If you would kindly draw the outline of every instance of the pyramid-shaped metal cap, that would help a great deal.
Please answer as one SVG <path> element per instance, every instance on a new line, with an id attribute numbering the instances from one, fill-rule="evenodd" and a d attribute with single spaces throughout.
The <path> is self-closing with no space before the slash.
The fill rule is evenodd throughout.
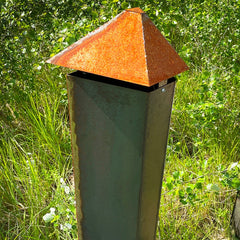
<path id="1" fill-rule="evenodd" d="M 125 10 L 113 19 L 70 46 L 47 61 L 49 63 L 108 77 L 137 84 L 146 86 L 150 86 L 172 77 L 188 69 L 187 65 L 184 62 L 155 26 L 147 15 L 139 8 L 135 8 Z"/>

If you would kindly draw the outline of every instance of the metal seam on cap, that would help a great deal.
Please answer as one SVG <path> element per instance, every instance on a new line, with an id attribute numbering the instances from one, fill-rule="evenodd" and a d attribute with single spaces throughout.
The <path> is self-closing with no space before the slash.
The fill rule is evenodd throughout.
<path id="1" fill-rule="evenodd" d="M 144 48 L 145 56 L 146 66 L 146 70 L 148 78 L 149 81 L 149 74 L 148 70 L 147 57 L 146 48 L 145 44 L 146 46 L 145 40 L 144 27 L 142 23 L 142 30 L 143 38 Z M 146 13 L 142 14 L 141 15 L 141 19 L 143 23 L 143 15 Z"/>

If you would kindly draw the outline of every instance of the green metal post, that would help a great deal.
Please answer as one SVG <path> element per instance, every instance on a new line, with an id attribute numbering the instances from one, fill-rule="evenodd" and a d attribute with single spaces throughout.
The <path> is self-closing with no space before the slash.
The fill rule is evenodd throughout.
<path id="1" fill-rule="evenodd" d="M 175 79 L 171 78 L 161 87 L 157 84 L 151 87 L 146 87 L 78 71 L 68 75 L 68 90 L 72 140 L 74 175 L 75 183 L 79 240 L 155 240 L 155 236 L 160 198 L 169 126 L 175 83 Z"/>

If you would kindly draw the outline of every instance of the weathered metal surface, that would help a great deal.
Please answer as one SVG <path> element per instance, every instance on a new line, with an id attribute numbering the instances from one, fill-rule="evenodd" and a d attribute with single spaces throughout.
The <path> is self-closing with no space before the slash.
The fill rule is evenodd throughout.
<path id="1" fill-rule="evenodd" d="M 147 105 L 148 105 L 146 116 L 143 155 L 143 162 L 141 184 L 141 194 L 139 208 L 140 212 L 138 221 L 139 223 L 138 236 L 135 240 L 156 240 L 155 234 L 157 225 L 160 200 L 165 159 L 168 135 L 171 113 L 175 84 L 175 79 L 171 79 L 167 85 L 163 86 L 149 94 Z"/>
<path id="2" fill-rule="evenodd" d="M 165 156 L 172 102 L 175 83 L 174 81 L 163 86 L 145 87 L 80 72 L 76 72 L 68 75 L 69 102 L 73 153 L 73 160 L 75 179 L 79 239 L 116 240 L 155 240 L 155 235 Z"/>
<path id="3" fill-rule="evenodd" d="M 71 137 L 72 155 L 73 161 L 74 181 L 76 201 L 76 211 L 78 227 L 78 238 L 79 240 L 83 240 L 82 221 L 83 217 L 82 210 L 82 205 L 80 183 L 80 176 L 81 178 L 80 171 L 80 165 L 78 164 L 80 160 L 79 157 L 79 146 L 78 141 L 79 141 L 77 133 L 79 131 L 78 128 L 80 127 L 75 124 L 76 120 L 76 116 L 74 100 L 73 96 L 75 91 L 74 86 L 74 82 L 72 81 L 67 81 L 68 97 L 69 113 L 70 121 Z"/>
<path id="4" fill-rule="evenodd" d="M 238 192 L 236 198 L 234 209 L 232 214 L 231 223 L 233 229 L 236 237 L 239 239 L 240 239 L 240 192 Z"/>
<path id="5" fill-rule="evenodd" d="M 151 86 L 176 75 L 188 69 L 188 67 L 154 25 L 146 14 L 139 8 L 135 8 L 126 10 L 107 23 L 70 46 L 47 61 L 50 63 L 71 68 L 112 78 L 147 86 Z"/>

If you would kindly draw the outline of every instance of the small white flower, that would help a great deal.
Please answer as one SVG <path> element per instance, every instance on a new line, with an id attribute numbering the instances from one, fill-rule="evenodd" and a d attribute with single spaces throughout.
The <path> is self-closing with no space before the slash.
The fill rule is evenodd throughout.
<path id="1" fill-rule="evenodd" d="M 60 224 L 60 230 L 63 230 L 64 229 L 62 224 Z"/>
<path id="2" fill-rule="evenodd" d="M 238 166 L 238 162 L 235 162 L 231 164 L 230 169 L 231 170 L 236 167 Z"/>
<path id="3" fill-rule="evenodd" d="M 66 228 L 71 229 L 72 227 L 72 225 L 68 223 L 65 224 Z"/>
<path id="4" fill-rule="evenodd" d="M 63 178 L 60 178 L 60 183 L 63 183 L 61 184 L 65 183 Z"/>
<path id="5" fill-rule="evenodd" d="M 69 194 L 70 192 L 70 188 L 67 186 L 66 185 L 64 189 L 66 194 Z"/>
<path id="6" fill-rule="evenodd" d="M 55 214 L 55 208 L 50 208 L 50 212 L 51 214 Z"/>
<path id="7" fill-rule="evenodd" d="M 45 214 L 43 217 L 43 219 L 45 222 L 49 222 L 53 220 L 55 214 L 49 213 Z"/>

